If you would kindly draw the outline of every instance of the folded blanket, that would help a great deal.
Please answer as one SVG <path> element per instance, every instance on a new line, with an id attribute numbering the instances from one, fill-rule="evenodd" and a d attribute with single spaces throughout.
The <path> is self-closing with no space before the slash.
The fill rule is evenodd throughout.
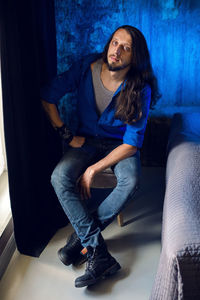
<path id="1" fill-rule="evenodd" d="M 166 187 L 164 203 L 162 236 L 162 248 L 160 260 L 156 278 L 151 297 L 152 300 L 195 300 L 200 299 L 200 113 L 193 113 L 184 115 L 176 114 L 173 119 L 168 146 L 168 154 L 166 174 Z"/>

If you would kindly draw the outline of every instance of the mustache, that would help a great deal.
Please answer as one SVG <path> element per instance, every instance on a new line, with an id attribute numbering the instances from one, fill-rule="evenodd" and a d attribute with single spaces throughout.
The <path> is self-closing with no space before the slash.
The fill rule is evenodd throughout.
<path id="1" fill-rule="evenodd" d="M 110 54 L 109 57 L 113 57 L 111 56 L 118 58 L 120 57 L 120 55 L 112 54 Z"/>

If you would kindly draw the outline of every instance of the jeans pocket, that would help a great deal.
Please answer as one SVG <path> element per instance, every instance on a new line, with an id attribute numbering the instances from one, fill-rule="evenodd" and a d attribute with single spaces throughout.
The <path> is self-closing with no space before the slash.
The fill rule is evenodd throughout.
<path id="1" fill-rule="evenodd" d="M 82 150 L 87 153 L 91 155 L 91 154 L 95 154 L 96 152 L 96 148 L 93 146 L 89 144 L 85 141 L 85 142 L 81 147 Z"/>

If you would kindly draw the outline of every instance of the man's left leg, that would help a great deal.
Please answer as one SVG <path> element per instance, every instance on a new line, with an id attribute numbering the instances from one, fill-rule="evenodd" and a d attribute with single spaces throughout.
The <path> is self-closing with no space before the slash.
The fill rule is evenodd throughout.
<path id="1" fill-rule="evenodd" d="M 123 209 L 133 198 L 135 194 L 139 187 L 140 175 L 141 171 L 140 154 L 139 150 L 135 155 L 122 160 L 115 165 L 113 169 L 115 175 L 117 179 L 117 185 L 104 201 L 98 207 L 96 212 L 98 220 L 100 224 L 101 230 L 105 229 L 115 218 Z"/>
<path id="2" fill-rule="evenodd" d="M 114 173 L 117 179 L 117 185 L 109 195 L 104 199 L 97 199 L 91 198 L 86 201 L 88 207 L 93 214 L 101 229 L 101 231 L 105 229 L 115 218 L 123 209 L 134 197 L 134 195 L 139 188 L 140 182 L 141 165 L 140 160 L 140 155 L 139 150 L 136 154 L 117 163 L 113 168 Z"/>

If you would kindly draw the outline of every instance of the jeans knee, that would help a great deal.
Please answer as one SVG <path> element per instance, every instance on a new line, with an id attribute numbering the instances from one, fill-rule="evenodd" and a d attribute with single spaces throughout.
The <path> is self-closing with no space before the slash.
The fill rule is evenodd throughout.
<path id="1" fill-rule="evenodd" d="M 51 176 L 51 183 L 54 188 L 55 189 L 59 187 L 60 188 L 65 185 L 66 187 L 70 181 L 70 176 L 68 176 L 68 172 L 67 171 L 62 165 L 58 165 L 54 170 Z"/>
<path id="2" fill-rule="evenodd" d="M 125 177 L 119 180 L 118 182 L 118 186 L 122 187 L 124 191 L 126 191 L 127 194 L 132 194 L 138 189 L 139 185 L 139 181 L 137 177 L 131 176 L 129 177 Z"/>
<path id="3" fill-rule="evenodd" d="M 51 183 L 54 188 L 56 187 L 59 182 L 59 177 L 60 177 L 58 173 L 57 168 L 55 168 L 51 176 Z"/>

